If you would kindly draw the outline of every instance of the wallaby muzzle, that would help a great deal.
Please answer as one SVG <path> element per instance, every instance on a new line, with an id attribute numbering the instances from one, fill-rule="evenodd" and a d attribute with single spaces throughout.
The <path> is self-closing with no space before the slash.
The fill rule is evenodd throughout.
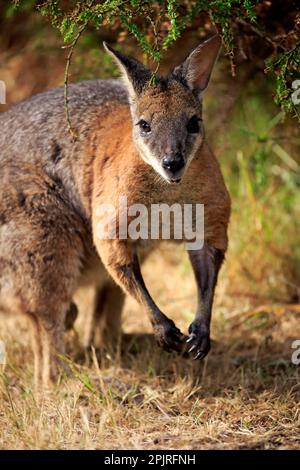
<path id="1" fill-rule="evenodd" d="M 180 180 L 183 174 L 183 173 L 185 166 L 185 161 L 183 155 L 180 153 L 176 153 L 178 154 L 167 156 L 165 156 L 162 161 L 162 166 L 166 173 L 169 179 L 173 182 Z"/>

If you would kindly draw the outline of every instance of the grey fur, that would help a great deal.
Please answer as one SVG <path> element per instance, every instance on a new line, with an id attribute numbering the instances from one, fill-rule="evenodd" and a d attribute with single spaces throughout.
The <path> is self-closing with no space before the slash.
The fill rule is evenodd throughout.
<path id="1" fill-rule="evenodd" d="M 116 197 L 121 190 L 129 191 L 136 200 L 158 201 L 165 197 L 167 202 L 201 200 L 203 187 L 208 185 L 207 196 L 210 200 L 210 187 L 216 180 L 219 187 L 213 189 L 208 212 L 212 211 L 210 227 L 216 226 L 216 246 L 223 250 L 227 245 L 226 229 L 229 215 L 229 200 L 217 163 L 207 147 L 202 153 L 204 173 L 195 178 L 192 170 L 183 188 L 170 192 L 157 176 L 157 172 L 168 182 L 162 169 L 165 155 L 180 153 L 186 169 L 193 163 L 199 168 L 202 159 L 191 161 L 205 141 L 201 122 L 201 98 L 172 76 L 160 80 L 154 87 L 148 83 L 149 71 L 135 61 L 118 54 L 128 80 L 125 86 L 118 80 L 98 80 L 69 85 L 69 112 L 72 128 L 78 137 L 74 141 L 68 127 L 65 110 L 63 88 L 58 88 L 27 99 L 0 116 L 0 309 L 8 313 L 24 313 L 31 320 L 34 331 L 34 340 L 36 381 L 42 372 L 45 385 L 57 376 L 58 355 L 64 353 L 63 330 L 75 319 L 76 309 L 71 303 L 77 287 L 92 282 L 99 291 L 95 308 L 98 318 L 105 312 L 110 318 L 108 323 L 113 334 L 117 331 L 112 316 L 115 312 L 117 321 L 124 300 L 119 287 L 111 287 L 108 272 L 122 288 L 146 306 L 159 343 L 178 350 L 179 330 L 158 308 L 148 293 L 141 275 L 137 255 L 132 253 L 131 245 L 119 240 L 104 242 L 92 237 L 97 221 L 94 203 L 100 203 L 102 197 Z M 129 136 L 131 124 L 126 106 L 130 106 L 133 123 L 132 142 Z M 199 122 L 197 129 L 191 130 L 190 123 L 194 116 Z M 196 343 L 200 349 L 203 338 L 201 328 Z M 206 60 L 204 79 L 213 63 Z M 151 124 L 151 130 L 144 133 L 142 122 Z M 198 187 L 198 179 L 206 177 L 208 171 L 208 181 Z M 109 296 L 114 302 L 102 306 Z M 130 163 L 126 168 L 127 155 Z M 213 47 L 212 59 L 216 51 Z"/>
<path id="2" fill-rule="evenodd" d="M 79 137 L 73 142 L 65 116 L 63 88 L 58 88 L 32 97 L 14 106 L 0 117 L 0 310 L 6 314 L 24 314 L 32 321 L 35 357 L 35 381 L 47 384 L 57 375 L 58 353 L 64 354 L 63 332 L 69 321 L 70 303 L 77 288 L 91 277 L 96 286 L 101 286 L 108 277 L 95 250 L 92 239 L 89 202 L 84 204 L 81 192 L 83 178 L 91 169 L 84 166 L 84 151 L 92 121 L 100 117 L 109 102 L 110 108 L 115 103 L 127 103 L 127 95 L 121 82 L 117 80 L 96 80 L 69 86 L 69 107 L 72 124 Z M 106 298 L 108 306 L 102 309 L 109 311 L 109 299 Z M 118 289 L 122 298 L 121 290 L 116 285 L 114 295 Z"/>
<path id="3" fill-rule="evenodd" d="M 66 194 L 83 216 L 87 216 L 78 198 L 78 189 L 76 185 L 76 174 L 82 169 L 78 165 L 78 159 L 92 120 L 102 113 L 106 103 L 127 103 L 128 99 L 125 88 L 121 80 L 112 80 L 101 80 L 83 81 L 69 86 L 69 111 L 72 126 L 78 135 L 77 142 L 73 142 L 68 128 L 64 106 L 64 87 L 53 89 L 31 97 L 13 107 L 4 113 L 0 114 L 0 165 L 2 177 L 5 166 L 12 161 L 21 169 L 24 162 L 38 166 L 51 178 L 57 181 L 61 180 Z M 70 177 L 72 174 L 75 178 Z"/>

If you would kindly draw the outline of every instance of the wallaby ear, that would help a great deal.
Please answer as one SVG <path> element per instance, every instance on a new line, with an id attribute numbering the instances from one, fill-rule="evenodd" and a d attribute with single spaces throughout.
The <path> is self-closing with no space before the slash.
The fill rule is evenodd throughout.
<path id="1" fill-rule="evenodd" d="M 187 58 L 181 65 L 175 68 L 172 75 L 183 82 L 193 91 L 199 94 L 207 87 L 213 67 L 217 59 L 222 42 L 220 35 L 215 35 L 197 47 Z"/>
<path id="2" fill-rule="evenodd" d="M 145 66 L 135 59 L 124 55 L 118 51 L 115 50 L 105 42 L 103 42 L 104 47 L 106 50 L 113 58 L 119 67 L 122 73 L 131 98 L 133 99 L 141 93 L 147 82 L 149 82 L 151 78 L 151 71 L 145 67 Z"/>

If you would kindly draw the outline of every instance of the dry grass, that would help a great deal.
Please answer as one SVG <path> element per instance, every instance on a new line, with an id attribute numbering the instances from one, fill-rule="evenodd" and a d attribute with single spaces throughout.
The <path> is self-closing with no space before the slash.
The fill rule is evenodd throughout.
<path id="1" fill-rule="evenodd" d="M 299 409 L 300 387 L 300 368 L 291 364 L 291 341 L 300 336 L 299 314 L 285 307 L 278 311 L 273 308 L 254 309 L 247 314 L 231 310 L 235 301 L 226 296 L 226 267 L 218 289 L 212 334 L 215 341 L 211 353 L 205 362 L 197 363 L 162 352 L 155 346 L 145 315 L 134 302 L 128 300 L 124 321 L 124 329 L 127 333 L 122 349 L 113 357 L 107 352 L 100 357 L 93 356 L 73 365 L 73 377 L 63 377 L 61 384 L 53 391 L 36 397 L 32 391 L 32 357 L 28 344 L 28 334 L 25 326 L 12 319 L 1 326 L 0 335 L 8 344 L 8 361 L 2 375 L 0 390 L 0 448 L 30 449 L 35 448 L 60 449 L 128 449 L 166 449 L 253 448 L 257 449 L 288 448 L 300 448 L 300 416 Z M 168 253 L 155 253 L 144 268 L 145 276 L 154 295 L 168 314 L 185 330 L 192 317 L 195 289 L 191 273 L 184 259 L 178 267 L 175 260 L 171 264 Z"/>
<path id="2" fill-rule="evenodd" d="M 154 343 L 147 317 L 133 301 L 127 301 L 123 330 L 127 333 L 123 348 L 113 357 L 109 352 L 86 359 L 77 344 L 77 338 L 71 338 L 73 367 L 73 376 L 64 378 L 53 392 L 36 396 L 32 390 L 32 357 L 26 325 L 13 318 L 0 322 L 0 338 L 7 343 L 8 359 L 0 378 L 0 448 L 93 449 L 137 449 L 207 449 L 211 448 L 240 449 L 300 448 L 300 368 L 291 364 L 291 342 L 300 338 L 299 309 L 290 307 L 286 302 L 300 302 L 299 231 L 300 210 L 299 181 L 299 133 L 297 127 L 278 123 L 277 110 L 271 106 L 271 94 L 266 87 L 264 78 L 253 82 L 253 90 L 244 90 L 226 127 L 223 121 L 219 133 L 212 127 L 221 112 L 220 104 L 228 93 L 228 84 L 222 71 L 219 78 L 219 91 L 212 85 L 208 91 L 207 123 L 212 129 L 210 141 L 216 149 L 233 197 L 234 211 L 231 225 L 230 248 L 217 291 L 212 332 L 214 343 L 210 354 L 204 362 L 197 363 L 161 352 Z M 184 254 L 166 250 L 163 254 L 156 253 L 143 268 L 147 285 L 160 306 L 185 332 L 193 317 L 196 293 L 192 274 Z M 58 83 L 63 74 L 64 57 L 50 54 L 38 57 L 29 46 L 14 58 L 3 56 L 0 71 L 8 86 L 8 102 L 12 102 Z M 80 333 L 88 308 L 87 295 L 83 297 L 81 320 L 77 326 Z M 278 151 L 278 143 L 286 152 Z"/>

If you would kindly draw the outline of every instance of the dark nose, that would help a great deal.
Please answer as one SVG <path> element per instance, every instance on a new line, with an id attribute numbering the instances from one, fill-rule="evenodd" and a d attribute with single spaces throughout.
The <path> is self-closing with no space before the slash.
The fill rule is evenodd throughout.
<path id="1" fill-rule="evenodd" d="M 183 156 L 181 153 L 177 153 L 177 154 L 169 156 L 165 156 L 162 161 L 162 165 L 165 170 L 170 174 L 174 176 L 178 175 L 183 168 L 185 164 Z"/>

